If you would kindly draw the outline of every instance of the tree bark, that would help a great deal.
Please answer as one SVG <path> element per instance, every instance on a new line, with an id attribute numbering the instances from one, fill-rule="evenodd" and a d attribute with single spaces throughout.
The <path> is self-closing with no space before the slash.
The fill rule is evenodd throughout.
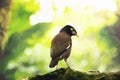
<path id="1" fill-rule="evenodd" d="M 12 0 L 0 0 L 0 54 L 3 54 L 3 52 L 6 40 L 6 37 L 8 26 L 9 21 L 10 13 L 11 4 Z"/>

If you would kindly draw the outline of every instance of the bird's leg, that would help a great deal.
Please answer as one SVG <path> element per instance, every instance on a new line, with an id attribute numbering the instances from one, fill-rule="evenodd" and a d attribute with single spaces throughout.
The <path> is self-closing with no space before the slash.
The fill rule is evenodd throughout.
<path id="1" fill-rule="evenodd" d="M 67 64 L 67 68 L 70 68 L 69 63 L 68 65 L 67 59 L 64 59 L 65 63 Z"/>
<path id="2" fill-rule="evenodd" d="M 56 70 L 58 70 L 58 63 L 56 66 Z"/>

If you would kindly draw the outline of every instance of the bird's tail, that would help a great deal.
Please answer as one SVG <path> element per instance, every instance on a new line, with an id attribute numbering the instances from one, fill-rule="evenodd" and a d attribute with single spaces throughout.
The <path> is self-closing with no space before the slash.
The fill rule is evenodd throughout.
<path id="1" fill-rule="evenodd" d="M 52 59 L 49 66 L 51 68 L 57 65 L 59 60 L 59 57 L 57 57 L 53 59 L 52 57 Z"/>

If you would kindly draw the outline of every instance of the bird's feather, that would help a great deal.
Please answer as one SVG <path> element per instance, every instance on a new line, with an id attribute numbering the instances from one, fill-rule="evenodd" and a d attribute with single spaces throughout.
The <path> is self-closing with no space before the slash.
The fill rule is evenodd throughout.
<path id="1" fill-rule="evenodd" d="M 54 37 L 54 39 L 52 41 L 51 48 L 51 52 L 50 53 L 52 58 L 60 57 L 60 54 L 63 54 L 61 52 L 65 51 L 64 50 L 69 48 L 71 44 L 71 40 L 70 36 L 65 33 L 61 33 L 63 32 L 60 33 Z M 67 36 L 64 36 L 65 35 Z"/>
<path id="2" fill-rule="evenodd" d="M 50 61 L 49 67 L 51 68 L 58 64 L 59 58 L 60 57 L 55 57 L 57 58 L 52 58 L 51 63 Z"/>

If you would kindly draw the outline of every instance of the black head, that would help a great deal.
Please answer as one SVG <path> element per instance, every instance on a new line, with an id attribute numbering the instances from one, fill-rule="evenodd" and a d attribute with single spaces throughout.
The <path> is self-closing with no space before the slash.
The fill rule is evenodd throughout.
<path id="1" fill-rule="evenodd" d="M 63 27 L 60 31 L 61 32 L 65 32 L 69 35 L 72 36 L 73 35 L 77 35 L 77 31 L 75 30 L 76 29 L 71 26 L 71 25 L 67 25 Z"/>

